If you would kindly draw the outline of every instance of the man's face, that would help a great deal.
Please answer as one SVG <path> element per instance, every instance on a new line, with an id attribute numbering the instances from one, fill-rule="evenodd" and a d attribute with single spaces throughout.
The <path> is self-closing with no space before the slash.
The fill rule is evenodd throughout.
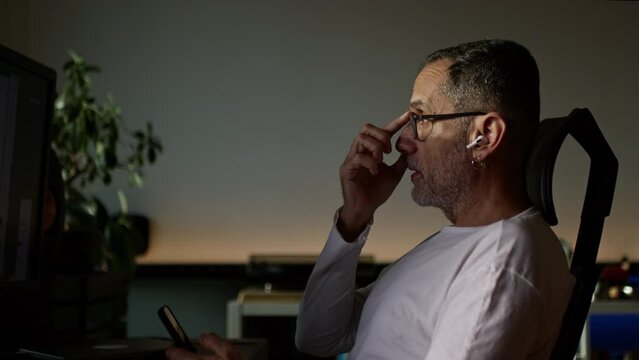
<path id="1" fill-rule="evenodd" d="M 472 173 L 469 169 L 469 157 L 465 148 L 466 130 L 461 128 L 460 120 L 443 120 L 434 122 L 431 133 L 422 141 L 414 140 L 410 129 L 405 129 L 400 139 L 399 149 L 409 154 L 408 158 L 409 168 L 413 171 L 411 178 L 414 185 L 412 196 L 415 202 L 421 206 L 432 206 L 442 209 L 449 218 L 454 214 L 458 204 L 464 201 L 469 188 L 472 182 Z M 450 100 L 440 90 L 447 76 L 446 71 L 450 62 L 444 60 L 440 60 L 426 66 L 417 77 L 414 84 L 410 105 L 411 112 L 418 114 L 433 114 L 454 113 L 454 107 Z"/>

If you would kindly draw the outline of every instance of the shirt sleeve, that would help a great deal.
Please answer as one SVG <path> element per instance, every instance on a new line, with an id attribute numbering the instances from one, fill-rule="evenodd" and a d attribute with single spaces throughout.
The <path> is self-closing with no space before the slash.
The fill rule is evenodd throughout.
<path id="1" fill-rule="evenodd" d="M 425 360 L 446 359 L 514 359 L 525 359 L 527 355 L 535 352 L 535 339 L 543 313 L 544 303 L 536 289 L 522 277 L 506 269 L 498 269 L 488 266 L 485 270 L 478 271 L 453 283 L 445 299 L 445 303 L 437 321 L 430 348 Z"/>
<path id="2" fill-rule="evenodd" d="M 366 228 L 355 241 L 349 243 L 344 240 L 335 225 L 338 213 L 335 217 L 334 224 L 324 248 L 321 253 L 310 276 L 301 301 L 297 322 L 295 341 L 297 348 L 302 352 L 316 356 L 332 356 L 349 351 L 353 346 L 363 304 L 373 285 L 357 290 L 355 289 L 356 271 L 359 256 L 368 235 L 372 223 L 368 224 Z"/>

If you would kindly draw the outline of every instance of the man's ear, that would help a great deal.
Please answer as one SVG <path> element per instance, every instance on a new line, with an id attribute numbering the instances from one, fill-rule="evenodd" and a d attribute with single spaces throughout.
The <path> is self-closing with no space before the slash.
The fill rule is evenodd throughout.
<path id="1" fill-rule="evenodd" d="M 476 141 L 480 135 L 482 137 L 482 141 L 468 148 L 472 151 L 473 158 L 477 157 L 482 160 L 484 160 L 494 154 L 503 143 L 507 129 L 507 125 L 504 117 L 500 114 L 496 112 L 491 112 L 476 118 L 471 128 L 470 134 L 469 145 Z"/>

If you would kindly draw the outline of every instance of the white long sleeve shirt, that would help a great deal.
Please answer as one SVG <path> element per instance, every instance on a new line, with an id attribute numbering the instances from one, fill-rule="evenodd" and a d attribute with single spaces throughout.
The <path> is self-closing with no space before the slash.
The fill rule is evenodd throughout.
<path id="1" fill-rule="evenodd" d="M 349 360 L 400 359 L 406 360 L 473 359 L 548 359 L 553 348 L 574 282 L 558 240 L 538 211 L 531 208 L 511 218 L 482 227 L 462 227 L 448 226 L 420 244 L 382 272 L 374 283 L 363 289 L 355 290 L 355 274 L 358 257 L 369 233 L 370 226 L 352 243 L 345 242 L 334 226 L 310 277 L 301 304 L 297 323 L 296 344 L 301 351 L 319 356 L 328 356 L 350 351 Z"/>

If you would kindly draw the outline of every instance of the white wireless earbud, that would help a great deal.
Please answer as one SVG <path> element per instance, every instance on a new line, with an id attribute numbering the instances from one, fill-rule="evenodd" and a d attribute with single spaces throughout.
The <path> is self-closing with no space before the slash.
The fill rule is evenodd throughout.
<path id="1" fill-rule="evenodd" d="M 467 149 L 472 149 L 470 148 L 476 147 L 482 144 L 484 140 L 484 137 L 481 135 L 479 135 L 476 139 L 467 145 L 466 146 Z"/>

